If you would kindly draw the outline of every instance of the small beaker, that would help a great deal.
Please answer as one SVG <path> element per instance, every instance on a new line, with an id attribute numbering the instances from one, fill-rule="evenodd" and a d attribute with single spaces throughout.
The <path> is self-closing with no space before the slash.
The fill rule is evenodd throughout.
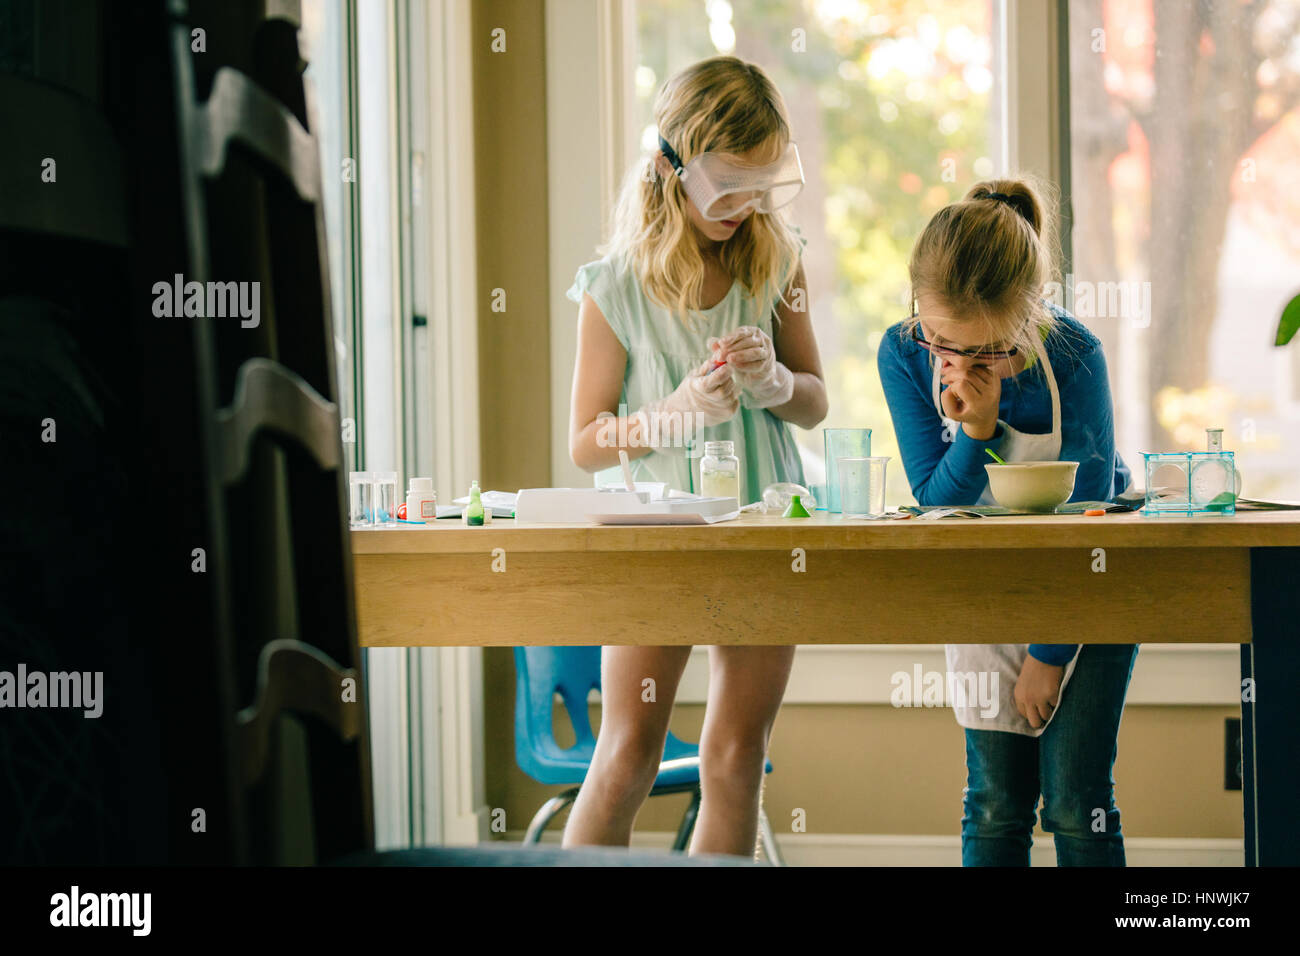
<path id="1" fill-rule="evenodd" d="M 351 528 L 365 528 L 373 525 L 373 478 L 369 471 L 350 472 L 349 479 L 349 500 L 350 504 L 349 523 Z"/>
<path id="2" fill-rule="evenodd" d="M 844 518 L 871 518 L 882 517 L 886 513 L 885 498 L 886 467 L 890 457 L 865 457 L 861 458 L 842 458 L 837 461 L 841 500 L 841 511 Z"/>
<path id="3" fill-rule="evenodd" d="M 398 485 L 397 474 L 394 470 L 385 472 L 373 472 L 374 495 L 373 499 L 374 521 L 377 526 L 398 527 L 397 512 L 397 491 Z"/>

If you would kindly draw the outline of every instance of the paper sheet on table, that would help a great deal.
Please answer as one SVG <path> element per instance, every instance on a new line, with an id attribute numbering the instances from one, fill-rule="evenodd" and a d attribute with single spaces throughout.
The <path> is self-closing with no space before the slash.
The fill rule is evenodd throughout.
<path id="1" fill-rule="evenodd" d="M 1300 502 L 1277 500 L 1268 500 L 1237 497 L 1235 501 L 1235 508 L 1240 511 L 1293 510 L 1300 510 Z"/>
<path id="2" fill-rule="evenodd" d="M 1010 509 L 995 505 L 955 506 L 902 506 L 901 510 L 915 515 L 920 519 L 934 520 L 948 518 L 978 518 L 1012 516 L 1052 516 L 1049 514 Z M 1090 501 L 1066 503 L 1056 510 L 1055 515 L 1079 515 L 1088 510 L 1104 510 L 1111 513 L 1133 511 L 1128 505 L 1113 502 Z"/>
<path id="3" fill-rule="evenodd" d="M 514 517 L 517 494 L 513 492 L 486 491 L 480 493 L 480 500 L 485 509 L 489 511 L 494 518 L 509 518 Z M 451 505 L 438 505 L 435 511 L 438 519 L 460 517 L 463 513 L 471 498 L 467 495 L 453 500 Z"/>
<path id="4" fill-rule="evenodd" d="M 513 511 L 517 498 L 517 493 L 497 491 L 493 490 L 480 492 L 480 500 L 484 507 L 499 508 L 508 508 Z M 469 503 L 470 497 L 466 495 L 452 500 L 452 504 L 463 506 Z"/>

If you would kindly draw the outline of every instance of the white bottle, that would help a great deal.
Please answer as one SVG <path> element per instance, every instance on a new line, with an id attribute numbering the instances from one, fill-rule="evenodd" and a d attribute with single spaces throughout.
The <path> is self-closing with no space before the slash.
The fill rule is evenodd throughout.
<path id="1" fill-rule="evenodd" d="M 436 508 L 437 500 L 431 478 L 411 478 L 406 500 L 406 513 L 408 521 L 423 521 L 427 524 L 432 524 L 436 518 Z"/>

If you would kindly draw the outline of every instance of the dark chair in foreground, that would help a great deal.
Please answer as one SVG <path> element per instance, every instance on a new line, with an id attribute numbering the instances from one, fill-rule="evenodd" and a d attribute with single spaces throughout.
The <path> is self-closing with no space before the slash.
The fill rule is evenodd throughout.
<path id="1" fill-rule="evenodd" d="M 70 866 L 144 864 L 559 865 L 744 865 L 742 860 L 492 846 L 375 853 L 363 658 L 357 640 L 347 511 L 316 124 L 298 41 L 299 13 L 295 0 L 150 0 L 129 4 L 82 0 L 5 5 L 0 40 L 0 124 L 14 144 L 0 165 L 0 382 L 6 473 L 23 481 L 3 496 L 23 529 L 0 537 L 0 653 L 52 669 L 103 672 L 108 706 L 101 721 L 68 711 L 7 717 L 16 740 L 0 761 L 23 772 L 0 787 L 0 860 Z M 206 50 L 194 52 L 192 30 L 206 30 Z M 258 318 L 235 312 L 235 302 L 258 305 Z M 199 313 L 189 310 L 191 283 L 199 283 Z M 58 158 L 47 183 L 39 178 L 46 157 Z M 168 292 L 183 282 L 184 310 Z"/>

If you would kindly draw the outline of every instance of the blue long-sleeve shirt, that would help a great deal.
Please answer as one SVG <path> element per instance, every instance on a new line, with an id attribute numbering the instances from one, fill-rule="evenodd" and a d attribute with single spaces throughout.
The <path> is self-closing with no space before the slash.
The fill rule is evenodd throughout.
<path id="1" fill-rule="evenodd" d="M 931 354 L 914 342 L 899 322 L 884 333 L 877 355 L 879 372 L 899 445 L 902 461 L 913 494 L 920 505 L 973 506 L 987 487 L 985 446 L 995 447 L 1002 436 L 1001 423 L 992 439 L 976 442 L 959 426 L 954 436 L 948 436 L 933 400 Z M 1127 489 L 1131 472 L 1115 450 L 1113 411 L 1106 364 L 1100 341 L 1072 315 L 1048 302 L 1056 321 L 1044 344 L 1060 392 L 1062 441 L 1060 460 L 1079 462 L 1071 501 L 1110 500 Z M 1015 429 L 1033 435 L 1052 430 L 1051 395 L 1038 362 L 1012 379 L 1002 379 L 998 418 Z M 1072 658 L 1078 646 L 1031 644 L 1028 652 L 1047 664 L 1063 664 Z"/>

